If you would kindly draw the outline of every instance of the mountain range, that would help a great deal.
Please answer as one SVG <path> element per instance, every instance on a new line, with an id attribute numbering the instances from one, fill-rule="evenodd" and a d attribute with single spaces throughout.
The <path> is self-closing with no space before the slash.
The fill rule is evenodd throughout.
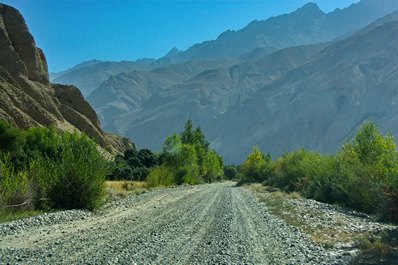
<path id="1" fill-rule="evenodd" d="M 73 76 L 91 84 L 86 97 L 99 115 L 103 128 L 132 138 L 139 146 L 159 150 L 166 135 L 181 130 L 186 120 L 190 118 L 200 125 L 214 148 L 222 154 L 227 162 L 240 163 L 256 144 L 263 150 L 275 156 L 303 147 L 324 152 L 332 152 L 354 133 L 357 128 L 367 119 L 372 119 L 380 125 L 383 130 L 398 135 L 398 128 L 395 124 L 398 93 L 394 91 L 398 81 L 398 51 L 395 44 L 398 40 L 397 22 L 398 18 L 398 1 L 379 0 L 362 0 L 357 4 L 325 14 L 312 2 L 289 14 L 283 15 L 262 21 L 255 21 L 239 31 L 226 31 L 215 40 L 197 44 L 185 51 L 171 50 L 164 58 L 142 60 L 138 62 L 94 62 L 72 69 L 58 76 L 54 81 L 61 80 L 65 83 L 74 83 L 67 76 Z M 125 65 L 113 72 L 106 70 L 109 65 Z"/>

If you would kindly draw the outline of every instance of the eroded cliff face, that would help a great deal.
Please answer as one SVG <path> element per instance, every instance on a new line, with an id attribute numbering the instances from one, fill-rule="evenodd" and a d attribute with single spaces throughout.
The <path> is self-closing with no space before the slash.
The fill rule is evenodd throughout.
<path id="1" fill-rule="evenodd" d="M 78 88 L 71 86 L 50 84 L 46 59 L 42 51 L 36 45 L 33 37 L 30 33 L 23 17 L 15 8 L 0 3 L 0 119 L 4 119 L 21 128 L 27 128 L 32 126 L 51 125 L 61 130 L 68 131 L 78 130 L 84 132 L 96 141 L 99 145 L 116 153 L 121 152 L 133 145 L 129 140 L 102 131 L 98 118 L 94 110 L 85 100 Z"/>

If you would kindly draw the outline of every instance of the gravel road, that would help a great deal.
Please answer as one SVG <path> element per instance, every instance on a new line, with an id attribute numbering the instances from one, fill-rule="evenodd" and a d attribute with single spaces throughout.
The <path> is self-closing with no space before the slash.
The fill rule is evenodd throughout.
<path id="1" fill-rule="evenodd" d="M 266 209 L 249 190 L 236 186 L 230 182 L 205 185 L 180 187 L 164 189 L 126 198 L 109 204 L 99 213 L 94 214 L 81 211 L 70 211 L 54 213 L 8 223 L 0 224 L 0 264 L 183 264 L 345 264 L 344 259 L 331 254 L 315 243 L 306 235 L 274 216 L 268 213 Z"/>

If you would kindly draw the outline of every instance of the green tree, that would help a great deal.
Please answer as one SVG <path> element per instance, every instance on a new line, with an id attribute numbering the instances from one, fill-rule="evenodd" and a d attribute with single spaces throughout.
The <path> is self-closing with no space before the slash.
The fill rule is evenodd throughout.
<path id="1" fill-rule="evenodd" d="M 181 136 L 181 140 L 183 144 L 194 144 L 195 138 L 193 127 L 193 123 L 191 119 L 189 119 L 186 123 L 183 131 L 180 136 Z"/>
<path id="2" fill-rule="evenodd" d="M 273 171 L 272 164 L 272 160 L 270 155 L 264 155 L 257 146 L 253 148 L 253 151 L 248 157 L 242 165 L 240 170 L 242 175 L 241 183 L 262 182 L 269 178 Z"/>
<path id="3" fill-rule="evenodd" d="M 9 152 L 14 152 L 22 146 L 23 146 L 24 142 L 24 138 L 22 136 L 21 131 L 11 124 L 3 120 L 0 120 L 0 151 L 6 152 L 11 153 Z"/>
<path id="4" fill-rule="evenodd" d="M 232 180 L 236 178 L 237 176 L 238 171 L 236 166 L 234 165 L 228 165 L 224 167 L 224 175 L 228 180 Z"/>
<path id="5" fill-rule="evenodd" d="M 213 181 L 220 180 L 222 179 L 223 171 L 223 166 L 218 155 L 215 151 L 209 151 L 206 156 L 204 162 L 205 173 L 204 176 L 205 181 L 210 183 Z"/>
<path id="6" fill-rule="evenodd" d="M 206 140 L 204 135 L 200 127 L 197 127 L 194 132 L 194 137 L 193 135 L 194 141 L 193 139 L 193 144 L 201 146 L 205 151 L 209 151 L 209 142 Z"/>

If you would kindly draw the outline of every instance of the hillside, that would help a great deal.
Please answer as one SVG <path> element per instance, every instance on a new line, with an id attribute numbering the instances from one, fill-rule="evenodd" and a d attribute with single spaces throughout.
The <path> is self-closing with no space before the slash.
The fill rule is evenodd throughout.
<path id="1" fill-rule="evenodd" d="M 93 105 L 102 121 L 103 127 L 112 131 L 118 131 L 113 122 L 121 115 L 130 113 L 143 108 L 145 103 L 145 108 L 147 108 L 147 101 L 160 93 L 170 90 L 174 91 L 173 87 L 184 83 L 205 70 L 218 68 L 224 66 L 233 65 L 235 60 L 219 60 L 217 61 L 193 61 L 181 64 L 162 67 L 156 69 L 152 71 L 135 71 L 127 73 L 122 73 L 111 77 L 101 85 L 86 99 Z M 162 102 L 155 102 L 156 106 Z"/>
<path id="2" fill-rule="evenodd" d="M 209 133 L 214 145 L 218 146 L 221 153 L 230 161 L 240 161 L 244 155 L 249 153 L 252 146 L 257 144 L 264 150 L 277 156 L 289 151 L 302 147 L 325 152 L 332 152 L 348 138 L 352 136 L 354 131 L 367 119 L 372 119 L 385 131 L 391 132 L 398 137 L 397 116 L 397 100 L 398 68 L 396 63 L 398 59 L 398 50 L 395 44 L 398 40 L 398 21 L 383 24 L 366 31 L 362 31 L 345 40 L 335 43 L 322 51 L 309 62 L 297 68 L 278 80 L 260 89 L 250 98 L 209 125 Z M 240 145 L 236 145 L 239 138 Z"/>
<path id="3" fill-rule="evenodd" d="M 80 130 L 96 140 L 103 147 L 107 147 L 116 152 L 122 151 L 131 144 L 128 140 L 112 134 L 106 133 L 100 128 L 100 123 L 94 110 L 84 99 L 80 91 L 75 86 L 55 85 L 50 84 L 46 60 L 42 51 L 36 47 L 34 39 L 30 33 L 24 19 L 18 10 L 0 3 L 0 117 L 21 128 L 44 125 L 48 126 L 52 125 L 61 130 L 69 131 Z"/>
<path id="4" fill-rule="evenodd" d="M 225 156 L 227 162 L 241 162 L 253 145 L 259 144 L 261 148 L 277 156 L 297 148 L 305 147 L 325 152 L 334 151 L 366 118 L 372 118 L 385 130 L 397 133 L 397 128 L 393 127 L 394 113 L 381 94 L 395 86 L 393 42 L 396 34 L 393 28 L 383 28 L 398 17 L 397 12 L 381 17 L 398 7 L 398 2 L 362 0 L 357 4 L 325 14 L 314 4 L 310 3 L 290 14 L 283 15 L 263 21 L 256 21 L 239 31 L 222 33 L 217 40 L 198 44 L 183 52 L 173 49 L 164 57 L 156 61 L 146 61 L 152 70 L 138 70 L 112 75 L 88 96 L 88 100 L 94 107 L 100 118 L 104 129 L 133 138 L 139 146 L 159 150 L 165 137 L 175 131 L 181 130 L 186 119 L 193 118 L 210 138 L 212 145 Z M 99 67 L 103 63 L 95 63 L 86 67 L 75 68 L 76 73 L 88 72 L 92 76 L 96 75 L 95 67 Z M 368 94 L 372 94 L 373 102 L 367 101 Z M 293 100 L 291 95 L 296 93 L 298 97 Z M 359 92 L 360 96 L 357 100 L 353 99 Z"/>
<path id="5" fill-rule="evenodd" d="M 139 146 L 143 146 L 158 150 L 161 146 L 165 137 L 174 131 L 182 129 L 183 125 L 187 119 L 191 118 L 198 122 L 202 127 L 206 129 L 206 133 L 211 131 L 211 127 L 205 126 L 233 107 L 240 104 L 252 96 L 256 90 L 272 82 L 308 60 L 326 45 L 311 45 L 288 48 L 268 55 L 258 60 L 244 63 L 225 68 L 220 68 L 204 71 L 179 84 L 161 88 L 162 83 L 158 83 L 156 89 L 150 90 L 146 85 L 142 90 L 130 85 L 126 86 L 123 78 L 126 74 L 111 78 L 109 82 L 120 84 L 117 88 L 118 94 L 124 96 L 113 102 L 114 97 L 108 96 L 104 97 L 109 103 L 101 102 L 102 106 L 113 104 L 114 108 L 95 108 L 100 112 L 100 117 L 105 119 L 104 124 L 105 128 L 133 138 Z M 106 82 L 102 84 L 105 91 L 114 91 L 113 87 Z M 115 109 L 123 107 L 123 102 L 130 102 L 123 111 L 116 112 Z M 130 103 L 137 98 L 141 100 L 135 105 Z M 131 97 L 140 92 L 144 94 L 140 97 Z M 88 98 L 96 106 L 92 97 Z M 151 90 L 151 93 L 144 93 Z M 164 71 L 160 71 L 157 76 Z M 155 80 L 153 75 L 151 80 Z M 130 106 L 130 111 L 126 108 Z"/>
<path id="6" fill-rule="evenodd" d="M 372 119 L 379 124 L 383 130 L 398 133 L 398 128 L 394 127 L 395 113 L 395 105 L 391 100 L 395 98 L 394 88 L 398 79 L 396 72 L 397 51 L 394 44 L 398 35 L 392 21 L 398 17 L 398 11 L 383 18 L 342 40 L 328 44 L 299 46 L 284 49 L 254 60 L 227 67 L 204 71 L 181 83 L 168 83 L 153 71 L 145 82 L 135 86 L 127 84 L 133 80 L 121 78 L 128 76 L 136 78 L 139 72 L 114 77 L 102 84 L 103 91 L 112 91 L 113 95 L 106 94 L 97 106 L 94 98 L 90 98 L 104 120 L 104 128 L 134 138 L 138 145 L 159 150 L 165 136 L 181 128 L 188 117 L 198 122 L 211 141 L 213 147 L 217 149 L 228 162 L 241 162 L 247 155 L 253 146 L 258 144 L 262 149 L 276 156 L 301 147 L 327 152 L 332 152 L 346 140 L 367 118 Z M 112 88 L 111 82 L 119 85 Z M 153 85 L 150 89 L 148 83 Z"/>
<path id="7" fill-rule="evenodd" d="M 76 86 L 80 88 L 83 95 L 86 97 L 99 86 L 102 82 L 107 80 L 108 78 L 112 76 L 120 73 L 133 71 L 138 70 L 149 70 L 153 68 L 150 63 L 152 61 L 141 61 L 131 62 L 127 61 L 117 62 L 103 62 L 95 60 L 90 62 L 80 64 L 72 68 L 61 73 L 56 74 L 52 74 L 53 78 L 51 81 L 54 83 L 65 84 L 70 84 Z"/>

